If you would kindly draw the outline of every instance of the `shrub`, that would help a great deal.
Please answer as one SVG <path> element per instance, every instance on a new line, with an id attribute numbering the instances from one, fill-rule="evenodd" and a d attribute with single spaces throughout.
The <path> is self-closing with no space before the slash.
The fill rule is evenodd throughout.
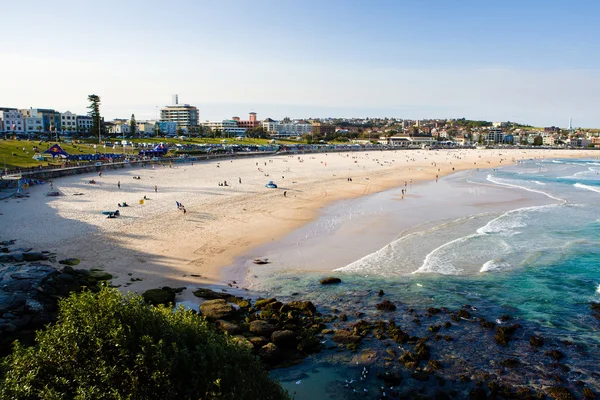
<path id="1" fill-rule="evenodd" d="M 25 399 L 289 399 L 287 395 L 278 383 L 271 381 L 255 357 L 233 343 L 230 337 L 216 333 L 205 320 L 192 311 L 180 307 L 175 310 L 162 306 L 156 307 L 147 305 L 140 296 L 130 294 L 123 297 L 116 289 L 103 288 L 99 293 L 84 292 L 59 301 L 60 310 L 57 323 L 36 334 L 36 345 L 26 348 L 16 342 L 13 353 L 2 361 L 2 383 L 0 387 L 0 398 Z"/>

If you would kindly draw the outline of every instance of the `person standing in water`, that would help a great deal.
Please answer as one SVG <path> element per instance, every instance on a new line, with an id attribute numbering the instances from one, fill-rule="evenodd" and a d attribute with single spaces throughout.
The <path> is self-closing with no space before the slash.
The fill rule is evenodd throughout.
<path id="1" fill-rule="evenodd" d="M 155 193 L 157 193 L 157 185 L 155 185 L 154 190 L 155 188 Z"/>
<path id="2" fill-rule="evenodd" d="M 120 181 L 118 181 L 118 187 L 120 190 Z"/>

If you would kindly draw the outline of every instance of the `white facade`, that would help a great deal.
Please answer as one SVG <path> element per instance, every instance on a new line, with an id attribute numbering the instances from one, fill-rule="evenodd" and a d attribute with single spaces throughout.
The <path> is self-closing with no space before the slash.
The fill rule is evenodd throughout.
<path id="1" fill-rule="evenodd" d="M 138 132 L 146 134 L 154 134 L 155 132 L 155 124 L 154 122 L 146 121 L 139 121 L 138 123 L 137 121 L 137 126 Z"/>
<path id="2" fill-rule="evenodd" d="M 67 112 L 61 113 L 61 125 L 60 130 L 64 132 L 75 132 L 77 129 L 77 115 L 69 111 L 65 111 Z"/>
<path id="3" fill-rule="evenodd" d="M 27 133 L 32 133 L 39 132 L 43 131 L 43 118 L 41 117 L 25 117 L 24 120 L 25 124 L 25 129 Z"/>
<path id="4" fill-rule="evenodd" d="M 228 134 L 232 136 L 245 136 L 246 132 L 246 128 L 240 128 L 235 120 L 225 120 L 221 121 L 206 121 L 200 124 L 211 129 L 212 131 L 219 130 Z"/>
<path id="5" fill-rule="evenodd" d="M 0 110 L 0 129 L 4 132 L 8 132 L 21 133 L 25 132 L 25 126 L 24 119 L 22 113 L 17 110 Z"/>
<path id="6" fill-rule="evenodd" d="M 312 133 L 312 125 L 305 123 L 296 123 L 292 122 L 288 123 L 281 123 L 276 121 L 270 120 L 266 120 L 261 123 L 264 130 L 270 134 L 280 136 L 300 136 Z"/>

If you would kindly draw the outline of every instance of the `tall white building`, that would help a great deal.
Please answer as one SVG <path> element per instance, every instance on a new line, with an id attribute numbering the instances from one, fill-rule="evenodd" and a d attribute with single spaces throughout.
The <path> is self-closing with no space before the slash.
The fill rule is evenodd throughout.
<path id="1" fill-rule="evenodd" d="M 261 123 L 264 130 L 272 135 L 289 137 L 294 136 L 300 136 L 312 133 L 312 125 L 307 123 L 301 122 L 288 122 L 284 123 L 272 120 L 273 119 L 266 119 Z"/>
<path id="2" fill-rule="evenodd" d="M 61 127 L 59 127 L 59 130 L 65 132 L 75 132 L 77 129 L 77 115 L 69 111 L 65 111 L 67 112 L 61 113 Z"/>
<path id="3" fill-rule="evenodd" d="M 0 129 L 2 132 L 21 133 L 25 132 L 25 126 L 24 119 L 22 113 L 15 109 L 0 109 Z"/>

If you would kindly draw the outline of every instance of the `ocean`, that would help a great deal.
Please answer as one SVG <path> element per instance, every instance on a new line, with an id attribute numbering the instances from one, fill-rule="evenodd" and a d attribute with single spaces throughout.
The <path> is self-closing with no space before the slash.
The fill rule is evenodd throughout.
<path id="1" fill-rule="evenodd" d="M 425 310 L 431 307 L 468 308 L 479 317 L 494 321 L 503 314 L 522 325 L 524 343 L 529 334 L 542 336 L 566 355 L 560 383 L 576 392 L 578 381 L 597 389 L 599 378 L 595 371 L 600 359 L 600 322 L 591 314 L 590 303 L 600 301 L 600 160 L 528 160 L 498 169 L 481 169 L 457 173 L 434 182 L 406 185 L 404 197 L 399 188 L 357 199 L 342 201 L 324 209 L 319 219 L 278 242 L 255 250 L 254 255 L 270 258 L 268 266 L 255 266 L 239 260 L 249 270 L 246 283 L 251 289 L 283 299 L 301 298 L 311 300 L 327 313 L 330 307 L 363 314 L 357 320 L 383 318 L 373 305 L 380 300 L 379 290 L 401 309 L 390 317 L 410 328 L 411 318 L 405 316 L 407 309 Z M 541 388 L 548 384 L 547 372 L 541 372 L 536 364 L 553 364 L 524 344 L 515 344 L 502 349 L 473 328 L 465 328 L 459 333 L 468 340 L 439 348 L 439 358 L 452 365 L 444 373 L 449 380 L 461 370 L 450 361 L 459 353 L 473 371 L 498 372 L 494 362 L 510 355 L 525 359 L 530 372 L 503 376 L 510 384 Z M 348 398 L 344 382 L 357 373 L 352 359 L 325 354 L 311 358 L 301 366 L 273 373 L 298 398 Z M 361 393 L 365 398 L 379 398 L 384 388 L 379 381 L 366 381 Z M 318 283 L 319 278 L 330 275 L 341 277 L 343 284 L 333 287 L 324 287 Z M 368 368 L 383 368 L 382 362 L 373 361 Z M 411 390 L 418 390 L 419 383 L 414 381 Z"/>

